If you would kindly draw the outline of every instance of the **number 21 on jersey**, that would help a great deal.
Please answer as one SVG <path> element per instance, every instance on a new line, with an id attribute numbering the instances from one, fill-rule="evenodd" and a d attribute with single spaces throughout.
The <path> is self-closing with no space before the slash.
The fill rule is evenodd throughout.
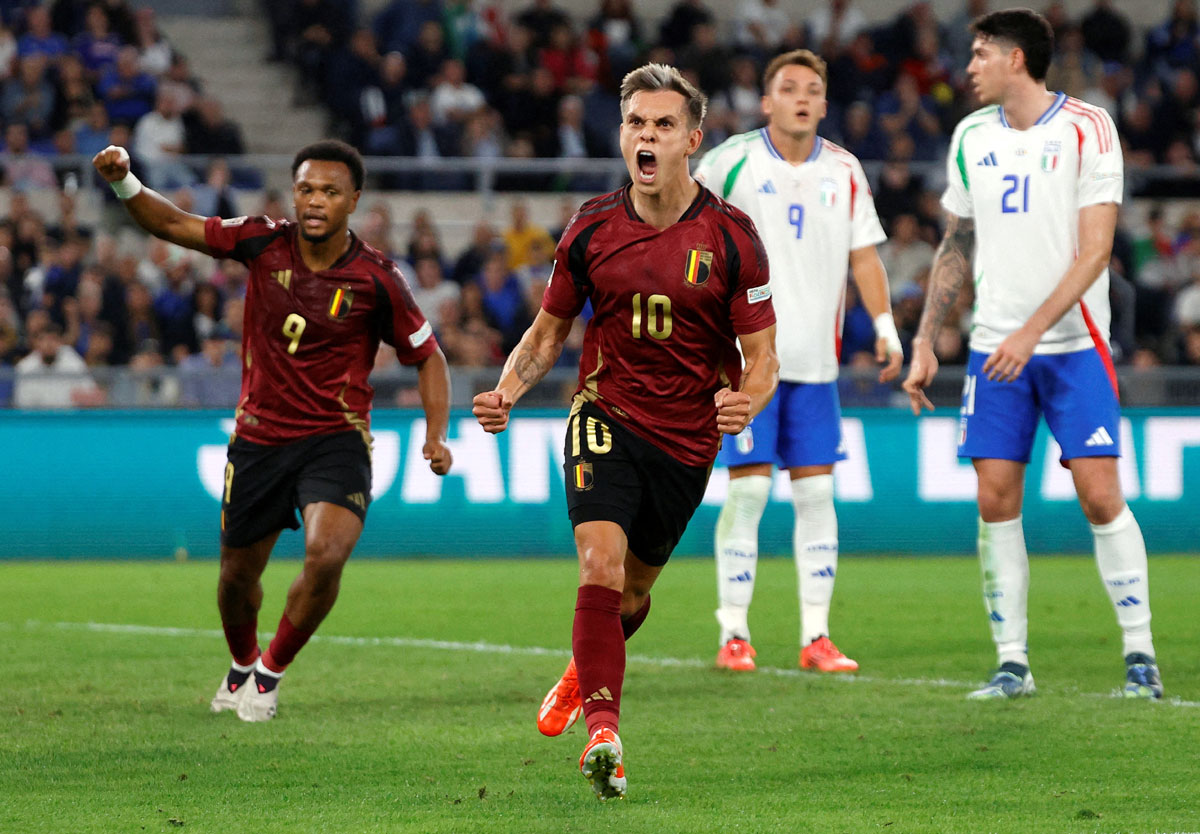
<path id="1" fill-rule="evenodd" d="M 1002 181 L 1009 186 L 1002 196 L 1002 213 L 1029 213 L 1029 196 L 1030 176 L 1026 175 L 1022 177 L 1015 175 L 1006 175 Z"/>

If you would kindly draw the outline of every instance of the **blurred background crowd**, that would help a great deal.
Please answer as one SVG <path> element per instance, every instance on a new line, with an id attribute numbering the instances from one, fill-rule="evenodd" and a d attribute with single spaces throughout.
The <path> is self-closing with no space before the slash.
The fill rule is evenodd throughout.
<path id="1" fill-rule="evenodd" d="M 855 0 L 733 0 L 721 16 L 703 0 L 681 0 L 656 19 L 645 18 L 631 0 L 598 0 L 587 15 L 570 14 L 550 0 L 504 3 L 481 0 L 393 0 L 364 9 L 357 0 L 260 0 L 272 31 L 262 59 L 292 69 L 286 104 L 323 106 L 330 134 L 347 139 L 368 155 L 432 159 L 602 159 L 616 157 L 619 79 L 649 59 L 677 65 L 711 97 L 704 149 L 759 125 L 760 72 L 771 56 L 799 46 L 815 50 L 829 62 L 829 112 L 820 132 L 865 160 L 888 239 L 882 248 L 898 325 L 907 342 L 916 327 L 933 250 L 941 236 L 941 163 L 955 122 L 974 107 L 966 82 L 971 19 L 1001 4 L 968 0 L 953 19 L 937 19 L 928 3 L 916 2 L 883 21 Z M 203 257 L 133 232 L 106 188 L 100 221 L 82 221 L 78 201 L 97 184 L 79 162 L 112 142 L 129 148 L 140 178 L 195 214 L 290 216 L 290 195 L 265 187 L 264 173 L 244 161 L 242 131 L 162 31 L 150 4 L 116 0 L 0 1 L 0 113 L 4 202 L 0 225 L 0 405 L 43 407 L 130 402 L 146 404 L 226 405 L 235 401 L 246 272 L 240 264 Z M 1129 366 L 1200 365 L 1200 201 L 1200 121 L 1200 24 L 1195 0 L 1164 1 L 1161 22 L 1139 29 L 1112 0 L 1096 0 L 1086 12 L 1071 17 L 1060 2 L 1040 7 L 1056 30 L 1057 50 L 1048 85 L 1107 109 L 1118 124 L 1131 177 L 1112 267 L 1113 345 L 1118 362 Z M 416 165 L 373 175 L 353 226 L 364 239 L 400 261 L 452 364 L 482 368 L 500 363 L 537 311 L 558 234 L 581 198 L 606 186 L 594 175 L 509 174 L 498 190 L 563 192 L 555 223 L 537 223 L 519 193 L 497 199 L 498 211 L 451 247 L 439 218 L 415 195 L 405 216 L 375 194 L 395 189 L 432 195 L 472 188 L 468 174 L 423 171 Z M 856 366 L 870 363 L 871 321 L 849 289 L 842 360 Z M 964 360 L 971 299 L 967 296 L 936 348 L 944 364 Z M 168 377 L 118 377 L 138 391 L 112 391 L 104 368 L 178 368 Z M 69 388 L 46 379 L 60 370 L 79 382 Z"/>

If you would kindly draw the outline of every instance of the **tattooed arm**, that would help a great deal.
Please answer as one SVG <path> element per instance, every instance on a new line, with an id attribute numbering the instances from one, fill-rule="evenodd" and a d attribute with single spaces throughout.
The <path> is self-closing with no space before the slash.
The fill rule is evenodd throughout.
<path id="1" fill-rule="evenodd" d="M 556 362 L 572 326 L 573 320 L 556 317 L 542 309 L 507 360 L 496 389 L 475 395 L 473 402 L 473 412 L 482 427 L 489 433 L 499 433 L 506 428 L 511 407 L 526 392 L 539 382 Z"/>
<path id="2" fill-rule="evenodd" d="M 910 397 L 913 413 L 918 415 L 922 408 L 934 409 L 924 390 L 933 380 L 938 370 L 938 361 L 932 349 L 932 343 L 958 299 L 961 289 L 970 279 L 975 236 L 974 220 L 948 213 L 946 232 L 934 258 L 923 312 L 917 334 L 913 341 L 910 371 L 902 386 Z"/>

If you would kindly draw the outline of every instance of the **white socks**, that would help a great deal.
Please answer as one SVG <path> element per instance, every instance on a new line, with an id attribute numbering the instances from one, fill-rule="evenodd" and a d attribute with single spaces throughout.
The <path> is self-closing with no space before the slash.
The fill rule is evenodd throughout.
<path id="1" fill-rule="evenodd" d="M 715 535 L 718 593 L 720 604 L 716 616 L 721 628 L 720 645 L 734 637 L 749 641 L 748 612 L 753 594 L 758 555 L 758 526 L 769 497 L 772 480 L 770 476 L 752 475 L 730 480 L 727 498 L 718 518 Z"/>
<path id="2" fill-rule="evenodd" d="M 1011 520 L 991 523 L 979 520 L 978 549 L 983 577 L 983 593 L 993 638 L 997 647 L 999 663 L 1014 662 L 1028 666 L 1027 631 L 1027 598 L 1029 582 L 1029 567 L 1021 520 L 1020 516 Z"/>
<path id="3" fill-rule="evenodd" d="M 806 646 L 819 637 L 829 635 L 828 619 L 838 561 L 838 537 L 837 520 L 833 503 L 834 479 L 832 474 L 798 478 L 791 481 L 795 514 L 793 545 L 798 577 L 801 618 L 801 647 Z"/>
<path id="4" fill-rule="evenodd" d="M 1127 505 L 1112 522 L 1104 525 L 1091 525 L 1098 569 L 1115 609 L 1117 620 L 1123 632 L 1124 653 L 1141 652 L 1154 658 L 1154 652 L 1151 634 L 1147 558 L 1144 540 L 1139 526 Z"/>

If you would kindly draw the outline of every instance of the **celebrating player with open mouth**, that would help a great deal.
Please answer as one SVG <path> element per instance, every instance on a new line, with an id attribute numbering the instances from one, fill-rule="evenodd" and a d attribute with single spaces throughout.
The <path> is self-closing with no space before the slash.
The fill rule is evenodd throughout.
<path id="1" fill-rule="evenodd" d="M 545 375 L 558 357 L 573 321 L 589 298 L 595 313 L 587 325 L 576 394 L 567 427 L 565 458 L 567 501 L 579 557 L 579 583 L 572 636 L 573 659 L 538 711 L 538 727 L 545 735 L 559 735 L 583 713 L 590 736 L 579 764 L 599 798 L 623 797 L 626 789 L 622 743 L 617 735 L 627 640 L 643 623 L 650 608 L 650 591 L 703 496 L 722 433 L 735 435 L 771 400 L 778 374 L 766 254 L 749 218 L 691 179 L 687 161 L 700 145 L 707 98 L 670 66 L 649 64 L 629 73 L 622 82 L 620 144 L 633 183 L 615 192 L 585 202 L 565 230 L 556 250 L 557 261 L 537 317 L 509 358 L 496 389 L 474 397 L 474 413 L 487 432 L 504 431 L 512 405 Z M 735 340 L 741 340 L 744 368 Z"/>

